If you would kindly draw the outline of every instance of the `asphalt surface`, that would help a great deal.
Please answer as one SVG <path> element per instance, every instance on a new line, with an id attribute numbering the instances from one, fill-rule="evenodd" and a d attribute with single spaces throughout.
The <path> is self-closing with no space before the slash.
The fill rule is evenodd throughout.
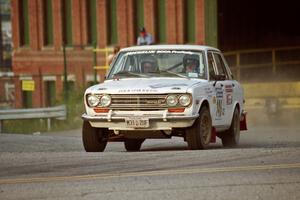
<path id="1" fill-rule="evenodd" d="M 109 143 L 104 153 L 87 153 L 83 150 L 80 130 L 26 135 L 16 134 L 0 134 L 0 199 L 85 199 L 221 199 L 300 199 L 300 126 L 262 126 L 258 127 L 251 125 L 248 131 L 242 133 L 240 147 L 232 149 L 224 149 L 219 140 L 207 150 L 197 151 L 189 151 L 185 142 L 180 138 L 160 140 L 146 140 L 140 152 L 126 152 L 122 143 Z"/>

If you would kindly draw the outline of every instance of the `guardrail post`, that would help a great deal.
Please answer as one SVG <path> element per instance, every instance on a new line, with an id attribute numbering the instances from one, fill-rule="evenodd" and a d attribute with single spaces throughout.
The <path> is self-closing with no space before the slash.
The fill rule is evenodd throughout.
<path id="1" fill-rule="evenodd" d="M 3 121 L 4 120 L 0 120 L 0 133 L 2 133 Z"/>
<path id="2" fill-rule="evenodd" d="M 47 118 L 47 131 L 50 131 L 51 129 L 51 118 Z"/>

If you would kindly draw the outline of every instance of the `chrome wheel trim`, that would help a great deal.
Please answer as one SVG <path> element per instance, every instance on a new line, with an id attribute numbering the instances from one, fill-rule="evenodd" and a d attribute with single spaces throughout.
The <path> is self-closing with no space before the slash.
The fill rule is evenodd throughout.
<path id="1" fill-rule="evenodd" d="M 202 141 L 204 145 L 206 145 L 210 143 L 211 135 L 211 127 L 209 121 L 210 123 L 209 116 L 207 114 L 203 115 L 200 119 L 200 134 L 201 134 L 200 136 Z"/>

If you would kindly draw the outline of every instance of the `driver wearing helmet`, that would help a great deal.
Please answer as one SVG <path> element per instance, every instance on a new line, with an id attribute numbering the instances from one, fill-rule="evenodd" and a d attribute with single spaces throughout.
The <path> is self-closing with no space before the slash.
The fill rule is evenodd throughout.
<path id="1" fill-rule="evenodd" d="M 152 56 L 148 56 L 150 57 L 147 57 L 144 59 L 143 60 L 141 63 L 141 70 L 143 73 L 147 73 L 156 72 L 158 69 L 157 63 L 156 59 Z"/>
<path id="2" fill-rule="evenodd" d="M 186 73 L 199 73 L 199 59 L 197 55 L 186 55 L 185 57 L 184 55 L 183 61 L 184 69 Z"/>

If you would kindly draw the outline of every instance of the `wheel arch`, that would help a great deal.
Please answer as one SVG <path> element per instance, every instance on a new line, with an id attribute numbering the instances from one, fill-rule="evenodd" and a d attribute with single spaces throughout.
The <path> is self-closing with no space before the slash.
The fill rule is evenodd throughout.
<path id="1" fill-rule="evenodd" d="M 211 113 L 209 102 L 207 99 L 202 99 L 202 100 L 199 107 L 198 113 L 200 113 L 201 108 L 204 106 L 206 106 L 209 110 Z"/>
<path id="2" fill-rule="evenodd" d="M 234 107 L 235 109 L 237 107 L 240 113 L 240 106 L 239 102 L 235 102 Z"/>

